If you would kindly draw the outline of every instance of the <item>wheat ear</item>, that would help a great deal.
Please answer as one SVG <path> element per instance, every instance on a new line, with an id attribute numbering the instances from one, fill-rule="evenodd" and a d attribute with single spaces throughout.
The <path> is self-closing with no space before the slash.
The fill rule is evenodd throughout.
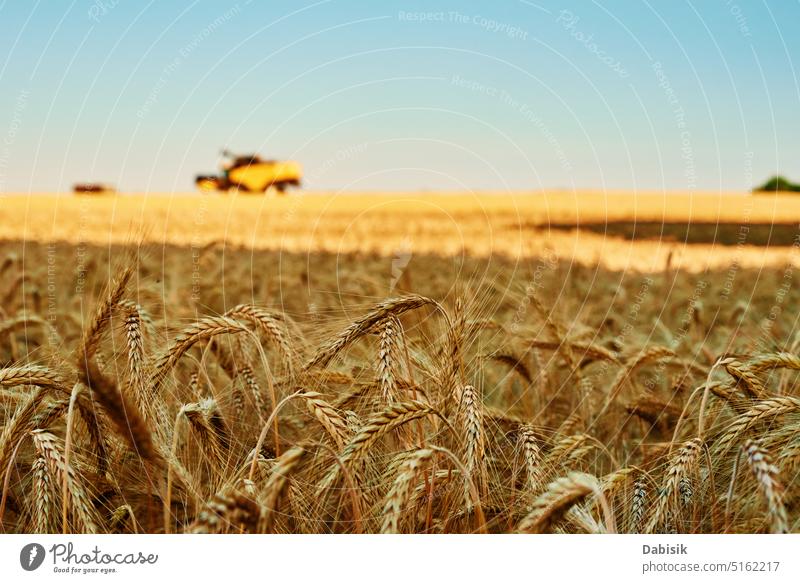
<path id="1" fill-rule="evenodd" d="M 64 458 L 63 447 L 54 435 L 44 430 L 35 430 L 31 432 L 35 445 L 40 455 L 44 457 L 50 470 L 59 477 L 56 482 L 66 481 L 67 489 L 71 499 L 75 514 L 87 533 L 99 533 L 95 517 L 96 513 L 90 502 L 89 497 L 84 487 L 78 480 L 72 465 L 67 465 Z"/>
<path id="2" fill-rule="evenodd" d="M 732 358 L 728 358 L 719 362 L 726 370 L 744 390 L 748 396 L 754 399 L 759 399 L 763 397 L 766 391 L 761 381 L 749 367 Z"/>
<path id="3" fill-rule="evenodd" d="M 244 324 L 231 318 L 219 316 L 208 316 L 188 326 L 179 332 L 168 349 L 157 359 L 149 384 L 150 395 L 154 395 L 168 374 L 186 352 L 199 341 L 209 339 L 221 334 L 231 334 L 245 332 L 249 330 Z"/>
<path id="4" fill-rule="evenodd" d="M 348 429 L 347 424 L 335 408 L 326 401 L 321 394 L 317 392 L 308 391 L 300 394 L 300 397 L 304 399 L 309 412 L 316 418 L 336 445 L 339 450 L 343 448 L 348 435 Z"/>
<path id="5" fill-rule="evenodd" d="M 182 407 L 181 411 L 188 421 L 193 433 L 197 438 L 206 457 L 219 472 L 225 470 L 231 442 L 230 432 L 219 412 L 216 401 L 212 399 L 205 399 L 197 403 L 187 404 Z"/>
<path id="6" fill-rule="evenodd" d="M 571 507 L 578 503 L 589 495 L 600 491 L 600 485 L 597 479 L 592 475 L 576 472 L 571 472 L 567 476 L 559 478 L 549 484 L 544 493 L 535 500 L 530 511 L 517 526 L 517 531 L 524 533 L 541 533 L 548 532 L 564 515 Z"/>
<path id="7" fill-rule="evenodd" d="M 217 493 L 206 505 L 204 509 L 200 511 L 194 523 L 186 531 L 195 534 L 208 534 L 228 532 L 232 528 L 236 528 L 240 532 L 256 532 L 260 521 L 263 510 L 261 506 L 251 498 L 242 493 L 233 491 Z"/>
<path id="8" fill-rule="evenodd" d="M 61 375 L 55 371 L 39 365 L 26 365 L 19 367 L 9 367 L 0 369 L 0 387 L 13 388 L 11 387 L 30 385 L 37 386 L 46 389 L 57 390 L 69 395 L 70 391 L 66 386 L 65 381 Z"/>
<path id="9" fill-rule="evenodd" d="M 397 358 L 398 360 L 400 324 L 396 317 L 391 316 L 386 318 L 380 326 L 378 372 L 382 396 L 385 403 L 390 404 L 396 399 Z"/>
<path id="10" fill-rule="evenodd" d="M 686 442 L 674 457 L 668 469 L 658 502 L 646 528 L 646 533 L 653 533 L 660 524 L 676 492 L 681 496 L 682 502 L 687 503 L 686 479 L 690 477 L 690 473 L 694 468 L 702 449 L 702 443 L 697 437 Z"/>
<path id="11" fill-rule="evenodd" d="M 767 502 L 772 533 L 780 534 L 789 532 L 787 514 L 783 499 L 784 490 L 778 479 L 778 469 L 772 462 L 767 450 L 756 442 L 749 440 L 743 446 L 751 470 L 760 490 Z"/>
<path id="12" fill-rule="evenodd" d="M 10 419 L 5 423 L 0 432 L 0 477 L 5 477 L 14 451 L 18 444 L 33 427 L 37 410 L 44 400 L 46 393 L 43 389 L 39 389 L 28 397 L 24 404 L 20 406 Z"/>
<path id="13" fill-rule="evenodd" d="M 405 459 L 398 469 L 394 480 L 384 502 L 381 534 L 395 534 L 399 532 L 399 521 L 403 511 L 406 508 L 411 487 L 418 474 L 432 457 L 435 452 L 430 449 L 422 449 L 414 452 Z"/>
<path id="14" fill-rule="evenodd" d="M 627 361 L 616 377 L 607 397 L 603 410 L 604 412 L 617 397 L 624 387 L 626 383 L 637 369 L 648 363 L 666 359 L 670 359 L 678 357 L 673 350 L 660 346 L 653 346 L 642 351 Z"/>
<path id="15" fill-rule="evenodd" d="M 631 516 L 630 533 L 639 533 L 646 509 L 647 491 L 646 483 L 644 479 L 639 479 L 634 482 L 633 498 L 631 505 Z"/>
<path id="16" fill-rule="evenodd" d="M 378 304 L 369 312 L 349 325 L 331 341 L 321 347 L 313 358 L 303 368 L 307 370 L 317 366 L 327 366 L 336 355 L 353 342 L 368 332 L 378 323 L 390 316 L 398 316 L 403 313 L 428 305 L 440 306 L 437 302 L 427 297 L 416 295 L 411 295 L 389 299 Z"/>
<path id="17" fill-rule="evenodd" d="M 288 450 L 279 457 L 265 488 L 262 500 L 265 509 L 263 519 L 263 531 L 269 532 L 273 529 L 274 517 L 278 507 L 278 503 L 291 475 L 298 467 L 307 452 L 306 446 L 300 445 Z"/>
<path id="18" fill-rule="evenodd" d="M 128 441 L 133 450 L 144 459 L 161 467 L 164 460 L 154 446 L 150 430 L 137 407 L 120 391 L 116 383 L 106 377 L 102 372 L 95 357 L 104 330 L 111 316 L 114 307 L 120 303 L 127 284 L 133 273 L 133 269 L 127 266 L 113 282 L 108 293 L 97 306 L 94 317 L 86 329 L 77 353 L 78 380 L 91 390 L 92 395 L 104 409 L 113 422 L 119 434 Z"/>
<path id="19" fill-rule="evenodd" d="M 776 397 L 757 402 L 746 412 L 735 419 L 729 426 L 727 430 L 716 443 L 715 447 L 722 449 L 730 446 L 743 434 L 759 423 L 775 417 L 800 410 L 800 399 L 792 397 Z"/>
<path id="20" fill-rule="evenodd" d="M 124 301 L 120 305 L 127 310 L 125 322 L 126 339 L 128 348 L 129 384 L 129 389 L 134 396 L 137 405 L 142 412 L 146 420 L 148 410 L 152 406 L 147 398 L 146 387 L 147 380 L 145 369 L 146 356 L 142 331 L 142 323 L 143 319 L 139 307 L 134 302 Z"/>
<path id="21" fill-rule="evenodd" d="M 337 463 L 335 463 L 320 484 L 319 489 L 323 491 L 332 486 L 336 481 L 340 472 L 340 467 L 355 461 L 365 454 L 380 437 L 393 430 L 409 422 L 434 414 L 438 414 L 432 407 L 425 403 L 417 401 L 395 403 L 369 420 L 366 424 L 345 447 Z"/>
<path id="22" fill-rule="evenodd" d="M 526 424 L 521 427 L 519 433 L 519 439 L 521 446 L 526 472 L 526 489 L 530 492 L 536 492 L 542 485 L 542 458 L 541 451 L 537 437 L 533 426 Z"/>
<path id="23" fill-rule="evenodd" d="M 242 304 L 227 312 L 225 316 L 231 318 L 245 319 L 253 323 L 260 329 L 265 332 L 279 349 L 281 353 L 282 364 L 290 376 L 294 374 L 295 362 L 296 357 L 290 341 L 288 331 L 282 317 L 269 311 L 252 305 Z"/>
<path id="24" fill-rule="evenodd" d="M 46 458 L 42 455 L 38 455 L 32 467 L 33 476 L 32 485 L 35 497 L 35 503 L 33 509 L 33 533 L 42 534 L 53 533 L 57 532 L 57 527 L 53 522 L 55 504 L 55 500 L 57 495 L 47 462 Z"/>
<path id="25" fill-rule="evenodd" d="M 461 392 L 461 417 L 465 448 L 464 461 L 467 473 L 471 477 L 481 493 L 485 495 L 485 489 L 487 485 L 486 474 L 484 463 L 484 434 L 482 401 L 476 389 L 471 385 L 465 385 Z"/>

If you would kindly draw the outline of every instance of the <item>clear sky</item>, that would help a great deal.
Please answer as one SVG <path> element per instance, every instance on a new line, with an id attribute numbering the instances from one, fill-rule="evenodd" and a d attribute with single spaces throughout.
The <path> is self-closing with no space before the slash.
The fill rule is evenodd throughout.
<path id="1" fill-rule="evenodd" d="M 185 191 L 193 189 L 194 174 L 216 172 L 221 147 L 303 162 L 308 189 L 519 189 L 560 188 L 745 190 L 777 171 L 800 181 L 800 1 L 773 1 L 494 1 L 358 2 L 346 0 L 249 2 L 93 0 L 0 0 L 0 191 L 67 191 L 75 181 L 107 181 L 124 191 Z"/>

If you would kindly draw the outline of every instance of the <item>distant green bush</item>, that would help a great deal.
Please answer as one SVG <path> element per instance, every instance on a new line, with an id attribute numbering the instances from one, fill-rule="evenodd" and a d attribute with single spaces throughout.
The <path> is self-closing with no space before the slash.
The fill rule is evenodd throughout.
<path id="1" fill-rule="evenodd" d="M 781 176 L 774 176 L 761 185 L 755 188 L 753 192 L 800 192 L 800 184 L 796 184 Z"/>

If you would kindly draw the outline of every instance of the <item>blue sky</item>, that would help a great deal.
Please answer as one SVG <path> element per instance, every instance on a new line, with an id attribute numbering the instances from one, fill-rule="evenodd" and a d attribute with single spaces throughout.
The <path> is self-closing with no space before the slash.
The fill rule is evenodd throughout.
<path id="1" fill-rule="evenodd" d="M 0 191 L 67 191 L 75 181 L 108 181 L 125 191 L 191 191 L 195 174 L 216 171 L 221 147 L 302 161 L 308 188 L 364 190 L 598 188 L 745 190 L 777 171 L 800 180 L 800 75 L 798 71 L 800 6 L 798 1 L 593 2 L 503 1 L 354 2 L 350 1 L 247 2 L 92 0 L 60 1 L 0 0 Z"/>

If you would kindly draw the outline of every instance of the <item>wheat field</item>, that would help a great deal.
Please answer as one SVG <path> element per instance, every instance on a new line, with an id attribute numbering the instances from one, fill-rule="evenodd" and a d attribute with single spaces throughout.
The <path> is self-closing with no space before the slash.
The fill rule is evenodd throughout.
<path id="1" fill-rule="evenodd" d="M 524 224 L 553 220 L 542 208 L 587 209 L 589 203 L 483 197 L 480 206 L 453 196 L 239 199 L 164 198 L 52 199 L 13 197 L 3 198 L 0 250 L 0 524 L 5 533 L 779 533 L 800 531 L 800 399 L 796 396 L 800 371 L 795 248 L 628 240 L 581 231 L 530 233 Z M 782 207 L 780 197 L 724 204 L 690 198 L 668 206 L 673 220 L 710 220 L 790 222 L 798 203 Z M 656 218 L 664 201 L 644 198 L 653 204 L 633 216 Z M 623 205 L 594 200 L 594 219 Z"/>

